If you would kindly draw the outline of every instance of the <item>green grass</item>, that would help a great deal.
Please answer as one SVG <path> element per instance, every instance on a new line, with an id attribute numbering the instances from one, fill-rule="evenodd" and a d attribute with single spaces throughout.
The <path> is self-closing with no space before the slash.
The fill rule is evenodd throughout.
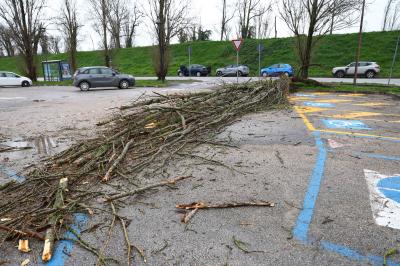
<path id="1" fill-rule="evenodd" d="M 70 80 L 67 80 L 59 82 L 51 81 L 39 81 L 33 82 L 33 85 L 36 86 L 72 86 L 72 81 Z"/>
<path id="2" fill-rule="evenodd" d="M 346 65 L 354 60 L 357 43 L 357 34 L 344 34 L 323 37 L 313 53 L 313 64 L 319 64 L 310 68 L 310 76 L 319 77 L 331 76 L 332 67 Z M 265 48 L 262 58 L 262 66 L 268 66 L 275 63 L 289 63 L 298 69 L 298 65 L 295 53 L 293 38 L 279 38 L 277 39 L 255 40 L 246 40 L 240 53 L 240 62 L 249 66 L 251 70 L 251 75 L 256 75 L 258 71 L 258 58 L 257 45 L 260 41 Z M 363 46 L 361 54 L 361 60 L 378 62 L 382 68 L 381 77 L 388 77 L 399 31 L 395 32 L 372 32 L 363 34 Z M 137 47 L 114 51 L 112 58 L 112 63 L 114 67 L 122 72 L 138 76 L 154 76 L 153 63 L 152 65 L 154 47 Z M 216 68 L 236 62 L 236 55 L 231 42 L 206 41 L 191 43 L 193 49 L 192 62 L 212 67 L 213 75 Z M 175 76 L 180 64 L 188 65 L 187 49 L 190 44 L 177 44 L 171 46 L 171 62 L 168 75 Z M 79 52 L 77 58 L 79 67 L 85 66 L 103 65 L 102 51 L 92 51 L 90 52 Z M 22 68 L 21 59 L 17 57 L 11 58 L 2 57 L 0 61 L 0 70 L 7 70 L 17 72 Z M 49 60 L 67 60 L 67 54 L 63 54 L 44 56 L 39 55 L 37 59 L 39 76 L 43 76 L 40 61 Z M 400 77 L 400 62 L 395 65 L 394 77 Z"/>
<path id="3" fill-rule="evenodd" d="M 299 82 L 292 83 L 292 88 L 298 91 L 307 91 L 330 92 L 338 92 L 361 93 L 368 93 L 385 94 L 389 94 L 393 95 L 400 96 L 400 86 L 389 86 L 373 84 L 358 84 L 356 87 L 351 84 L 343 84 L 345 83 L 337 84 L 333 84 L 326 83 L 318 85 L 317 83 L 315 84 Z"/>

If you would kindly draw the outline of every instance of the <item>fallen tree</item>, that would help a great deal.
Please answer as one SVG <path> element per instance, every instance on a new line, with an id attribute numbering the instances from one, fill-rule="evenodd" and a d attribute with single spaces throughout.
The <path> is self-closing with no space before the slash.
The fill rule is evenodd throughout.
<path id="1" fill-rule="evenodd" d="M 6 234 L 0 234 L 0 245 L 7 238 L 23 234 L 27 237 L 45 238 L 39 234 L 50 231 L 51 241 L 56 237 L 53 232 L 59 232 L 62 227 L 69 228 L 70 218 L 73 213 L 90 211 L 90 204 L 101 198 L 104 205 L 144 192 L 150 188 L 172 185 L 188 177 L 180 177 L 152 184 L 148 184 L 140 188 L 130 188 L 123 193 L 104 188 L 101 183 L 122 179 L 131 183 L 142 171 L 147 171 L 150 176 L 159 176 L 173 159 L 182 159 L 182 151 L 189 155 L 194 148 L 203 144 L 222 145 L 215 141 L 215 136 L 228 126 L 244 115 L 258 111 L 266 110 L 287 104 L 287 95 L 289 87 L 289 80 L 284 78 L 277 81 L 266 81 L 234 85 L 225 85 L 212 91 L 193 94 L 163 95 L 135 102 L 121 108 L 121 113 L 101 124 L 105 128 L 98 137 L 83 141 L 52 158 L 43 165 L 39 165 L 27 175 L 27 180 L 21 184 L 14 182 L 0 188 L 0 230 L 7 227 Z M 68 179 L 68 189 L 59 187 L 60 181 Z"/>

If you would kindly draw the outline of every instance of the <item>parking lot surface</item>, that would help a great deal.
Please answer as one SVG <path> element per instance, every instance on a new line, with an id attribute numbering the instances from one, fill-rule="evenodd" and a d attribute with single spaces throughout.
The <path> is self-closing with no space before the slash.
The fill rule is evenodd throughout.
<path id="1" fill-rule="evenodd" d="M 227 128 L 218 138 L 231 141 L 240 148 L 200 147 L 197 152 L 206 157 L 229 165 L 232 169 L 193 160 L 178 161 L 166 171 L 175 175 L 194 175 L 194 180 L 182 183 L 177 190 L 166 189 L 126 201 L 128 205 L 120 210 L 120 214 L 131 220 L 128 233 L 133 242 L 145 251 L 147 264 L 136 253 L 134 265 L 383 265 L 383 255 L 390 249 L 399 247 L 400 238 L 398 217 L 400 202 L 398 180 L 400 172 L 400 102 L 390 96 L 355 94 L 314 93 L 298 93 L 291 96 L 292 106 L 288 109 L 257 113 L 246 116 Z M 92 136 L 99 132 L 95 124 L 118 111 L 117 107 L 128 103 L 144 93 L 151 94 L 153 90 L 160 93 L 192 92 L 212 88 L 213 84 L 194 84 L 161 89 L 98 90 L 84 94 L 71 87 L 46 87 L 23 89 L 0 89 L 0 135 L 3 145 L 31 146 L 33 149 L 0 153 L 0 170 L 3 180 L 10 179 L 10 171 L 16 173 L 26 166 L 67 147 L 76 141 Z M 265 200 L 277 203 L 274 208 L 247 208 L 200 211 L 187 226 L 180 223 L 180 214 L 175 212 L 175 205 L 198 201 L 215 202 Z M 58 251 L 60 258 L 55 265 L 95 265 L 97 259 L 88 252 L 76 246 L 69 249 L 62 246 Z M 27 257 L 33 262 L 38 261 L 42 243 L 32 243 L 32 253 L 20 255 L 13 241 L 0 250 L 0 257 L 9 260 L 11 265 L 17 265 Z M 125 262 L 125 249 L 123 234 L 117 231 L 106 253 Z M 82 234 L 85 240 L 98 247 L 102 246 L 108 227 L 101 227 L 91 232 Z M 100 215 L 81 222 L 82 230 L 90 228 L 107 218 Z M 398 265 L 400 257 L 391 256 L 387 265 Z M 244 243 L 247 253 L 237 247 L 237 239 Z"/>

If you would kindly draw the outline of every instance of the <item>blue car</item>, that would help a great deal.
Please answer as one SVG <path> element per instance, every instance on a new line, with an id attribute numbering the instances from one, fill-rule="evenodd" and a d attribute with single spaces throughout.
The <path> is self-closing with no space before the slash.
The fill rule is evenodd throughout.
<path id="1" fill-rule="evenodd" d="M 270 77 L 279 76 L 282 74 L 292 77 L 294 73 L 293 67 L 291 65 L 287 64 L 275 64 L 271 66 L 266 68 L 261 69 L 261 73 L 260 74 L 264 77 Z"/>

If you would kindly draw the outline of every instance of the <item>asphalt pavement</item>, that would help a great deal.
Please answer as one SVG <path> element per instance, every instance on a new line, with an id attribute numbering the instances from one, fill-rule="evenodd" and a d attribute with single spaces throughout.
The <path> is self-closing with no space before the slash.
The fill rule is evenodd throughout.
<path id="1" fill-rule="evenodd" d="M 217 138 L 230 141 L 240 148 L 202 146 L 196 152 L 210 160 L 219 161 L 229 167 L 194 159 L 188 159 L 172 162 L 166 173 L 172 176 L 193 175 L 193 180 L 183 182 L 178 189 L 162 189 L 126 201 L 127 205 L 119 210 L 120 214 L 130 220 L 128 234 L 133 243 L 145 252 L 147 263 L 134 251 L 134 265 L 383 265 L 383 256 L 387 251 L 400 245 L 400 224 L 398 220 L 400 205 L 399 189 L 400 159 L 400 102 L 389 96 L 377 95 L 323 93 L 298 93 L 291 96 L 292 106 L 288 109 L 257 113 L 245 116 L 222 132 Z M 71 138 L 66 145 L 95 133 L 94 123 L 105 119 L 119 107 L 146 93 L 150 95 L 153 91 L 168 93 L 199 91 L 212 88 L 216 83 L 206 82 L 155 89 L 148 88 L 125 90 L 94 90 L 86 94 L 69 87 L 12 88 L 0 89 L 0 137 L 7 142 L 21 135 L 26 140 L 41 135 L 49 136 L 56 141 L 67 137 Z M 246 208 L 199 211 L 187 226 L 180 222 L 181 214 L 176 212 L 175 205 L 201 201 L 212 203 L 237 202 L 263 199 L 277 204 L 271 208 Z M 107 234 L 109 218 L 100 214 L 92 217 L 75 220 L 82 230 L 93 229 L 83 234 L 83 238 L 94 246 L 102 247 Z M 60 243 L 58 250 L 59 258 L 50 265 L 96 265 L 96 259 L 91 253 L 79 247 Z M 40 150 L 34 147 L 20 157 L 11 153 L 0 153 L 0 169 L 19 170 L 28 163 L 38 161 Z M 18 265 L 26 258 L 37 262 L 42 244 L 37 242 L 31 242 L 32 253 L 21 255 L 15 247 L 16 242 L 11 242 L 0 248 L 0 258 L 11 261 L 8 265 Z M 123 234 L 119 227 L 114 233 L 106 254 L 117 258 L 125 264 L 126 252 Z M 389 257 L 388 265 L 398 265 L 400 257 L 396 255 Z M 10 178 L 8 171 L 3 171 L 3 178 Z M 141 183 L 156 182 L 143 179 Z"/>

